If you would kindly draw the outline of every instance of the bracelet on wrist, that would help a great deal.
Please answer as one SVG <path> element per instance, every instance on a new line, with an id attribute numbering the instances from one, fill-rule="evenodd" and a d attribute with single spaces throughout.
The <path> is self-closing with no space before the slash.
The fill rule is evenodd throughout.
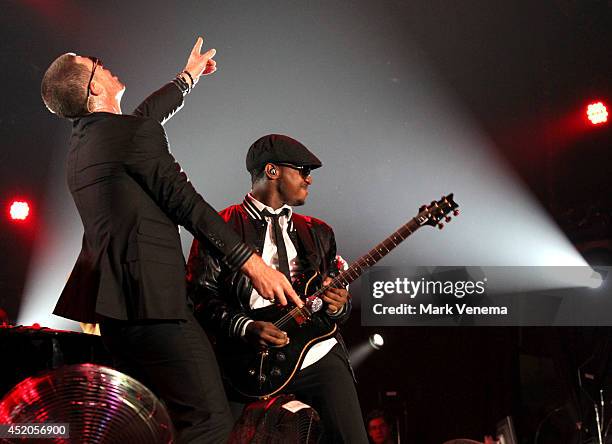
<path id="1" fill-rule="evenodd" d="M 184 96 L 185 96 L 190 92 L 192 88 L 189 84 L 187 80 L 184 78 L 183 73 L 179 73 L 172 81 L 179 89 L 183 95 Z"/>
<path id="2" fill-rule="evenodd" d="M 193 88 L 195 86 L 196 82 L 195 83 L 194 79 L 190 73 L 186 70 L 185 70 L 181 72 L 185 74 L 189 77 L 189 78 L 191 82 L 191 88 Z"/>

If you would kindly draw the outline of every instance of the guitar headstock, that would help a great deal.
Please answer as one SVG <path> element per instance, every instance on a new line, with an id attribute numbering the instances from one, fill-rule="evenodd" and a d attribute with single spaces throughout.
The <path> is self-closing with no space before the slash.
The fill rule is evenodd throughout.
<path id="1" fill-rule="evenodd" d="M 432 201 L 430 205 L 424 205 L 419 208 L 419 213 L 416 218 L 420 226 L 425 225 L 438 226 L 441 230 L 444 226 L 442 219 L 446 222 L 450 222 L 452 218 L 448 215 L 452 212 L 455 217 L 459 214 L 458 205 L 453 199 L 453 193 L 443 197 L 438 201 Z"/>

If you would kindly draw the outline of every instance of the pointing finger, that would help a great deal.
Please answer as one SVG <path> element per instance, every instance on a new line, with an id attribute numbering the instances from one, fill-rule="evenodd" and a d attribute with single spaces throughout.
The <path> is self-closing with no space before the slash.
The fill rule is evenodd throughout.
<path id="1" fill-rule="evenodd" d="M 282 288 L 280 288 L 276 287 L 274 291 L 275 298 L 277 299 L 280 304 L 280 305 L 284 306 L 287 305 L 287 300 L 284 293 Z"/>
<path id="2" fill-rule="evenodd" d="M 192 50 L 192 54 L 194 54 L 194 53 L 199 55 L 202 47 L 203 42 L 203 38 L 199 36 L 196 41 Z"/>
<path id="3" fill-rule="evenodd" d="M 287 281 L 285 285 L 284 286 L 284 291 L 285 293 L 292 302 L 296 305 L 301 308 L 304 304 L 302 300 L 299 297 L 289 282 Z"/>

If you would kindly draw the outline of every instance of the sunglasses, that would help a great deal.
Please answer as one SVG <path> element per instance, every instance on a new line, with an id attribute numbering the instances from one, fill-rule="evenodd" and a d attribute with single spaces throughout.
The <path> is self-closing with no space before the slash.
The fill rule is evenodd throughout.
<path id="1" fill-rule="evenodd" d="M 277 163 L 277 165 L 282 166 L 288 167 L 292 169 L 297 170 L 303 179 L 305 179 L 309 177 L 310 176 L 312 171 L 312 167 L 308 166 L 297 166 L 292 164 L 286 163 Z"/>
<path id="2" fill-rule="evenodd" d="M 93 79 L 96 69 L 99 65 L 102 66 L 103 64 L 101 60 L 99 58 L 91 56 L 87 56 L 87 58 L 91 60 L 93 64 L 93 65 L 89 81 L 87 87 L 87 92 L 86 103 L 88 103 L 89 95 L 90 97 L 91 87 L 91 83 Z"/>

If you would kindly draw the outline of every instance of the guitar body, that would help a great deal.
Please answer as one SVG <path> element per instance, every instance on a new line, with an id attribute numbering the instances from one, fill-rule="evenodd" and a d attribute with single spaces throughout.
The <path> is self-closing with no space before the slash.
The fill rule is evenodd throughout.
<path id="1" fill-rule="evenodd" d="M 223 339 L 217 342 L 217 355 L 225 381 L 236 393 L 248 398 L 265 398 L 275 395 L 285 388 L 299 370 L 306 354 L 313 345 L 333 336 L 337 329 L 335 322 L 321 310 L 307 317 L 289 315 L 290 311 L 296 311 L 294 306 L 283 307 L 272 305 L 251 311 L 248 315 L 254 320 L 274 323 L 290 337 L 290 343 L 282 347 L 257 348 L 240 338 Z M 293 285 L 297 293 L 303 298 L 317 290 L 321 285 L 320 275 L 316 273 L 297 278 Z"/>

